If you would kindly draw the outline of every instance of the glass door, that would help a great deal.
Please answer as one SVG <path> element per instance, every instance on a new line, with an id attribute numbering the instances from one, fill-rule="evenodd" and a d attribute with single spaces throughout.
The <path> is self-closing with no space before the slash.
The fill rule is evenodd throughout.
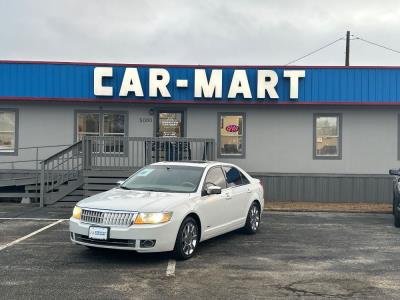
<path id="1" fill-rule="evenodd" d="M 157 126 L 156 137 L 183 137 L 184 133 L 183 112 L 159 111 L 157 118 L 158 119 Z"/>
<path id="2" fill-rule="evenodd" d="M 153 143 L 152 148 L 152 158 L 158 161 L 162 161 L 181 160 L 186 158 L 187 154 L 187 145 L 185 145 L 181 142 L 174 141 L 167 138 L 177 138 L 184 137 L 184 111 L 157 111 L 157 120 L 156 137 L 165 138 L 165 141 L 161 141 Z"/>

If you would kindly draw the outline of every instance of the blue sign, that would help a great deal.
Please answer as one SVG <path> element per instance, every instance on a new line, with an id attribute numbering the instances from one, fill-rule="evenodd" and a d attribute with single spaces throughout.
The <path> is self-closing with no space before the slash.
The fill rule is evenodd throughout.
<path id="1" fill-rule="evenodd" d="M 264 104 L 355 104 L 383 105 L 400 104 L 400 67 L 275 67 L 261 66 L 257 67 L 233 66 L 175 66 L 100 64 L 0 61 L 0 100 L 67 101 L 104 102 L 163 103 Z"/>

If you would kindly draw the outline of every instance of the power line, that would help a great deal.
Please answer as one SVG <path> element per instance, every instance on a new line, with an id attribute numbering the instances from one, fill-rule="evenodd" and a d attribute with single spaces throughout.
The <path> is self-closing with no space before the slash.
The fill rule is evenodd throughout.
<path id="1" fill-rule="evenodd" d="M 364 39 L 360 37 L 355 36 L 354 39 L 355 40 L 359 40 L 371 45 L 373 45 L 387 50 L 400 54 L 400 51 L 396 50 L 392 48 L 390 48 L 384 45 L 380 44 Z"/>
<path id="2" fill-rule="evenodd" d="M 291 61 L 284 65 L 286 66 L 296 62 L 307 57 L 316 53 L 336 43 L 341 40 L 344 40 L 344 37 L 340 37 L 332 42 L 317 49 L 301 57 Z"/>

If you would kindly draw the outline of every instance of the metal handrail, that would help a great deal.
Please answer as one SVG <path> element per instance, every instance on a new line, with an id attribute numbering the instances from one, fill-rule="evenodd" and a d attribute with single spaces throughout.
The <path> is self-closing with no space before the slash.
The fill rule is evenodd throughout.
<path id="1" fill-rule="evenodd" d="M 46 148 L 63 147 L 67 146 L 71 146 L 71 144 L 62 144 L 58 145 L 53 145 L 37 146 L 20 147 L 14 148 L 17 150 L 34 149 L 38 148 L 39 149 Z"/>
<path id="2" fill-rule="evenodd" d="M 45 162 L 49 161 L 55 157 L 60 156 L 65 153 L 66 153 L 75 147 L 80 144 L 82 144 L 82 141 L 79 141 L 62 150 L 49 157 L 42 161 Z"/>
<path id="3" fill-rule="evenodd" d="M 41 162 L 40 183 L 40 206 L 43 207 L 46 201 L 48 193 L 52 192 L 66 182 L 72 179 L 77 179 L 82 168 L 84 159 L 82 149 L 82 141 L 80 141 L 52 155 Z"/>
<path id="4" fill-rule="evenodd" d="M 26 163 L 31 162 L 35 162 L 35 170 L 39 172 L 39 163 L 44 160 L 39 158 L 39 150 L 44 149 L 55 148 L 71 146 L 71 144 L 58 144 L 60 145 L 55 145 L 35 146 L 20 147 L 14 148 L 19 151 L 22 150 L 30 150 L 35 149 L 35 159 L 23 160 L 4 161 L 0 163 L 2 165 L 10 164 L 11 165 L 11 169 L 15 169 L 15 164 Z"/>

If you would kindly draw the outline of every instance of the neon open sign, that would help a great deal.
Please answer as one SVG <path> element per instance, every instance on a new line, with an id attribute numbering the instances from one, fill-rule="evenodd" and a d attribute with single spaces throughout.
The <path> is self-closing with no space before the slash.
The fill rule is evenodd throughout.
<path id="1" fill-rule="evenodd" d="M 239 126 L 237 125 L 232 124 L 227 126 L 225 127 L 227 128 L 225 128 L 227 132 L 238 132 L 239 130 Z"/>

